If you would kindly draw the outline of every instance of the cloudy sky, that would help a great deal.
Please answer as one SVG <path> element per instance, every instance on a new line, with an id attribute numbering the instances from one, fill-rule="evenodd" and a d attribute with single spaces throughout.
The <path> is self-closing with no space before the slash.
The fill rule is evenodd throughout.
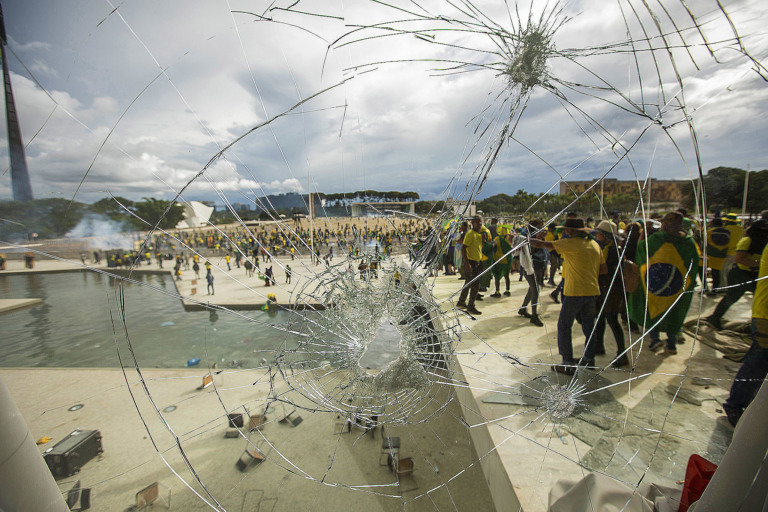
<path id="1" fill-rule="evenodd" d="M 480 175 L 486 177 L 479 197 L 502 192 L 557 190 L 560 180 L 645 177 L 687 179 L 699 171 L 721 166 L 768 169 L 768 86 L 736 44 L 729 20 L 713 0 L 697 0 L 690 14 L 679 0 L 651 3 L 660 27 L 638 0 L 589 0 L 562 2 L 556 12 L 544 2 L 523 2 L 511 13 L 501 0 L 475 2 L 462 12 L 442 1 L 375 3 L 364 0 L 299 1 L 280 2 L 192 1 L 5 0 L 2 4 L 8 40 L 8 56 L 35 197 L 74 197 L 87 203 L 111 194 L 137 199 L 146 196 L 171 198 L 186 186 L 184 198 L 245 203 L 255 195 L 308 190 L 332 193 L 366 189 L 416 191 L 425 199 L 465 196 Z M 724 0 L 726 11 L 738 30 L 744 48 L 755 60 L 768 62 L 768 4 L 762 0 Z M 514 109 L 521 88 L 503 72 L 523 50 L 547 66 L 533 77 L 537 83 Z M 11 198 L 7 140 L 3 123 L 1 199 Z M 506 122 L 524 106 L 514 129 L 500 140 Z M 483 165 L 501 147 L 492 168 Z M 543 45 L 538 39 L 525 34 L 549 36 Z"/>

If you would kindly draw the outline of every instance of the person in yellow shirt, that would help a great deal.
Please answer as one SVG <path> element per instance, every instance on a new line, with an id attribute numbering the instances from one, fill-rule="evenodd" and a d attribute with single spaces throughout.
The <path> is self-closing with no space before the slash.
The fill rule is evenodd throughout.
<path id="1" fill-rule="evenodd" d="M 768 373 L 768 245 L 761 254 L 758 278 L 755 291 L 752 309 L 752 322 L 751 326 L 753 343 L 744 358 L 743 362 L 734 379 L 729 396 L 723 406 L 724 412 L 730 422 L 734 427 L 760 388 Z"/>
<path id="2" fill-rule="evenodd" d="M 581 317 L 582 331 L 586 337 L 585 351 L 578 364 L 593 367 L 597 345 L 592 338 L 597 312 L 597 304 L 600 293 L 598 276 L 607 272 L 604 255 L 598 243 L 588 237 L 585 227 L 584 219 L 574 217 L 566 219 L 564 231 L 567 238 L 550 242 L 531 238 L 531 245 L 536 248 L 544 248 L 557 251 L 563 258 L 565 280 L 562 305 L 558 321 L 558 349 L 562 359 L 562 364 L 553 365 L 553 369 L 559 373 L 574 375 L 577 362 L 573 357 L 572 334 L 571 330 L 576 317 Z"/>
<path id="3" fill-rule="evenodd" d="M 479 315 L 482 313 L 475 308 L 475 303 L 480 287 L 480 277 L 482 272 L 484 255 L 482 253 L 483 242 L 487 240 L 487 236 L 484 231 L 481 217 L 475 216 L 471 222 L 471 227 L 466 233 L 462 242 L 461 250 L 464 269 L 464 275 L 465 283 L 463 287 L 457 303 L 457 308 L 465 308 L 467 312 L 473 315 Z M 466 302 L 468 296 L 468 302 Z"/>
<path id="4" fill-rule="evenodd" d="M 768 221 L 758 220 L 747 229 L 746 235 L 739 240 L 736 246 L 734 257 L 734 264 L 727 274 L 728 287 L 725 291 L 726 295 L 720 301 L 711 315 L 704 319 L 717 329 L 722 329 L 721 320 L 730 307 L 740 299 L 746 291 L 754 291 L 762 252 L 768 242 Z"/>

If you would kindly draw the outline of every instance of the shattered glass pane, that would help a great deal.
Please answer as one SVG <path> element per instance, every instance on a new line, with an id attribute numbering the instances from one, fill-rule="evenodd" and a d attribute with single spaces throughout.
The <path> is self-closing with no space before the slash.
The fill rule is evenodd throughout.
<path id="1" fill-rule="evenodd" d="M 175 282 L 145 278 L 142 262 L 126 261 L 123 269 L 84 263 L 81 267 L 111 276 L 118 284 L 99 283 L 100 315 L 113 331 L 102 336 L 123 372 L 99 373 L 102 385 L 49 386 L 53 397 L 31 429 L 66 429 L 54 420 L 63 402 L 82 401 L 84 413 L 114 402 L 122 415 L 114 424 L 91 415 L 108 440 L 128 429 L 129 447 L 110 446 L 98 473 L 85 465 L 81 475 L 110 508 L 126 507 L 137 490 L 157 479 L 172 489 L 175 508 L 223 510 L 349 508 L 380 510 L 545 510 L 550 489 L 560 479 L 575 481 L 591 471 L 638 492 L 644 482 L 676 487 L 692 452 L 718 463 L 733 434 L 717 413 L 738 366 L 702 344 L 701 316 L 712 303 L 697 287 L 677 358 L 658 358 L 648 349 L 649 337 L 622 323 L 627 347 L 614 355 L 610 340 L 596 368 L 574 368 L 572 377 L 558 373 L 557 313 L 542 284 L 538 307 L 544 328 L 533 327 L 517 314 L 528 284 L 511 280 L 512 297 L 485 297 L 482 317 L 457 305 L 462 283 L 442 270 L 441 254 L 455 239 L 473 201 L 511 184 L 563 194 L 569 199 L 553 214 L 546 195 L 534 195 L 505 219 L 516 228 L 535 218 L 556 226 L 567 210 L 609 217 L 600 188 L 604 178 L 629 180 L 627 213 L 645 223 L 661 204 L 653 181 L 673 168 L 693 184 L 704 172 L 702 139 L 718 145 L 717 121 L 707 108 L 720 100 L 746 112 L 766 98 L 765 39 L 752 23 L 764 9 L 753 2 L 615 1 L 544 2 L 357 2 L 349 4 L 290 0 L 259 5 L 233 1 L 201 8 L 203 23 L 188 5 L 174 8 L 134 3 L 79 4 L 84 22 L 72 31 L 79 52 L 64 73 L 50 61 L 26 61 L 21 36 L 7 45 L 30 106 L 44 96 L 48 111 L 35 110 L 28 145 L 31 174 L 60 167 L 71 155 L 54 147 L 84 147 L 89 159 L 72 175 L 42 174 L 52 193 L 74 200 L 109 197 L 110 212 L 139 217 L 141 234 L 120 233 L 103 217 L 86 218 L 61 245 L 102 233 L 75 251 L 118 249 L 143 253 L 184 253 L 212 266 L 216 290 L 186 267 Z M 443 203 L 427 214 L 395 213 L 388 204 L 361 200 L 374 215 L 362 221 L 328 220 L 355 200 L 333 208 L 310 194 L 370 189 L 432 189 Z M 142 216 L 121 197 L 134 193 L 168 198 L 192 209 L 203 195 L 224 206 L 228 221 L 200 224 L 187 230 L 159 227 L 174 213 L 170 204 L 158 217 Z M 181 300 L 187 310 L 203 310 L 209 319 L 182 333 L 170 321 L 165 339 L 142 339 L 147 319 L 131 287 Z M 107 89 L 125 102 L 97 93 L 68 94 L 68 79 L 90 83 L 104 64 L 103 46 L 110 60 L 125 59 L 131 77 L 113 76 Z M 3 240 L 3 250 L 24 250 L 81 265 L 75 256 L 58 257 L 60 245 Z M 276 191 L 300 192 L 307 218 L 279 216 Z M 162 369 L 153 347 L 192 349 L 186 368 Z M 692 218 L 706 216 L 708 199 L 696 188 Z M 510 254 L 528 248 L 530 232 L 516 238 Z M 226 331 L 236 342 L 216 334 L 232 321 L 247 331 Z M 248 208 L 261 214 L 261 222 L 242 219 Z M 456 108 L 462 113 L 460 127 L 449 126 Z M 574 346 L 580 353 L 581 329 L 575 328 Z M 39 4 L 35 16 L 53 24 Z M 33 277 L 25 287 L 45 290 Z M 579 192 L 576 181 L 595 180 Z M 382 144 L 400 133 L 397 145 Z M 3 283 L 14 294 L 20 285 Z"/>

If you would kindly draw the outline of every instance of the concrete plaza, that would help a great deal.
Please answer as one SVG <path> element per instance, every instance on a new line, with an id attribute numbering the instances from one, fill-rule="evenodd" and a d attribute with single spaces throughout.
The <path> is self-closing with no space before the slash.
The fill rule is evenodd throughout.
<path id="1" fill-rule="evenodd" d="M 717 463 L 733 433 L 718 410 L 738 365 L 689 335 L 675 356 L 660 356 L 648 351 L 642 339 L 632 347 L 633 368 L 582 371 L 574 382 L 586 385 L 582 406 L 561 422 L 550 417 L 540 397 L 549 386 L 567 385 L 571 380 L 551 371 L 550 364 L 559 360 L 555 338 L 558 307 L 542 292 L 542 328 L 515 314 L 528 285 L 513 278 L 510 296 L 477 303 L 484 314 L 473 319 L 453 308 L 461 283 L 452 275 L 427 280 L 443 312 L 440 322 L 457 325 L 462 334 L 450 366 L 452 386 L 434 392 L 433 410 L 425 407 L 423 423 L 390 426 L 390 434 L 402 438 L 401 457 L 412 456 L 415 462 L 414 478 L 402 487 L 381 460 L 380 428 L 372 434 L 357 429 L 339 435 L 335 415 L 312 411 L 312 400 L 292 394 L 304 422 L 295 427 L 276 421 L 286 413 L 278 407 L 266 412 L 267 422 L 260 430 L 239 432 L 236 438 L 227 438 L 226 411 L 261 413 L 267 397 L 290 392 L 289 385 L 258 370 L 214 372 L 214 385 L 198 390 L 207 369 L 40 369 L 6 368 L 0 372 L 35 438 L 52 437 L 41 452 L 76 428 L 101 430 L 105 454 L 85 465 L 79 475 L 58 481 L 64 491 L 78 479 L 93 490 L 93 510 L 124 510 L 135 501 L 135 493 L 156 480 L 170 491 L 173 510 L 202 510 L 219 505 L 228 510 L 315 510 L 361 508 L 373 510 L 508 510 L 545 511 L 549 489 L 559 479 L 579 480 L 587 470 L 606 473 L 633 486 L 642 479 L 673 486 L 683 478 L 688 457 L 696 452 Z M 265 287 L 262 279 L 246 276 L 243 268 L 226 271 L 220 264 L 214 267 L 215 295 L 208 295 L 203 280 L 193 281 L 190 270 L 175 285 L 190 309 L 211 304 L 233 309 L 261 307 L 272 292 L 280 304 L 292 304 L 318 270 L 307 262 L 282 258 L 273 265 L 278 286 Z M 248 447 L 256 447 L 267 456 L 265 462 L 241 472 L 234 465 Z M 34 272 L 83 269 L 78 263 L 38 260 Z M 716 299 L 696 296 L 690 318 L 709 313 Z M 743 300 L 728 313 L 730 318 L 749 318 L 748 305 Z M 608 355 L 598 357 L 598 366 L 607 367 L 614 352 L 610 333 L 605 337 Z M 284 265 L 293 266 L 292 285 L 285 285 Z M 24 272 L 19 261 L 10 261 L 7 273 Z M 574 342 L 576 354 L 584 339 L 575 325 Z M 67 411 L 74 404 L 84 404 L 78 411 Z M 160 414 L 171 404 L 176 410 Z M 141 269 L 158 271 L 155 264 Z"/>

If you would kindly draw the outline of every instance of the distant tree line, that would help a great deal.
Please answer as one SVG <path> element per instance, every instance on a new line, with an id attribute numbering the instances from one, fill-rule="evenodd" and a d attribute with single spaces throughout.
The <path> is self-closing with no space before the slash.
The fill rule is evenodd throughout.
<path id="1" fill-rule="evenodd" d="M 117 196 L 104 198 L 90 205 L 61 198 L 40 199 L 27 202 L 9 201 L 0 202 L 0 240 L 9 241 L 24 239 L 36 232 L 39 238 L 60 238 L 72 230 L 89 214 L 106 216 L 127 230 L 146 230 L 155 225 L 162 229 L 173 229 L 183 218 L 183 207 L 177 203 L 149 197 L 136 201 Z M 487 216 L 520 215 L 524 214 L 528 217 L 551 217 L 563 211 L 574 210 L 585 216 L 599 217 L 601 210 L 609 214 L 615 210 L 629 216 L 636 211 L 639 203 L 639 194 L 620 194 L 604 195 L 602 207 L 598 191 L 583 195 L 573 206 L 574 195 L 535 193 L 518 190 L 515 195 L 499 194 L 477 201 L 477 208 Z M 703 183 L 708 213 L 720 210 L 741 211 L 746 173 L 742 168 L 718 167 L 707 171 L 702 180 L 696 179 L 685 184 L 682 206 L 693 212 L 698 191 Z M 415 212 L 424 215 L 439 213 L 445 209 L 445 201 L 419 201 L 419 193 L 411 192 L 365 190 L 350 193 L 316 194 L 317 200 L 325 199 L 327 207 L 344 207 L 356 202 L 396 202 L 415 201 Z M 747 212 L 755 214 L 768 207 L 768 169 L 749 173 Z M 287 208 L 269 212 L 262 210 L 239 212 L 240 218 L 244 220 L 258 219 L 265 220 L 277 218 L 282 214 L 289 218 L 296 213 L 306 213 L 306 208 Z M 212 223 L 227 223 L 236 221 L 233 213 L 226 209 L 214 212 L 211 219 Z"/>
<path id="2" fill-rule="evenodd" d="M 415 192 L 384 191 L 366 190 L 347 193 L 333 193 L 329 194 L 323 193 L 319 193 L 320 198 L 326 201 L 326 206 L 348 206 L 353 203 L 362 202 L 400 202 L 415 201 L 419 199 L 419 194 Z"/>
<path id="3" fill-rule="evenodd" d="M 617 211 L 624 215 L 631 216 L 639 211 L 640 192 L 628 194 L 605 194 L 601 201 L 599 188 L 579 198 L 574 204 L 574 194 L 562 194 L 530 193 L 519 189 L 515 195 L 497 194 L 477 201 L 475 206 L 487 216 L 522 215 L 546 218 L 556 215 L 561 212 L 573 210 L 585 217 L 599 218 L 602 210 L 603 215 Z M 708 214 L 718 211 L 741 211 L 742 207 L 746 170 L 727 167 L 718 167 L 707 171 L 703 178 Z M 756 214 L 768 207 L 768 169 L 749 173 L 746 213 Z M 683 207 L 693 214 L 696 204 L 696 196 L 694 191 L 699 190 L 701 180 L 697 179 L 687 182 L 683 187 L 683 196 L 680 204 L 673 205 L 665 204 L 662 208 Z M 438 213 L 444 209 L 444 203 L 440 201 L 418 201 L 415 206 L 417 214 Z M 652 210 L 658 209 L 660 205 L 656 203 L 651 205 Z"/>
<path id="4" fill-rule="evenodd" d="M 729 167 L 718 167 L 709 170 L 703 178 L 703 183 L 707 207 L 709 214 L 718 210 L 742 211 L 745 181 L 747 170 Z M 746 212 L 756 214 L 768 207 L 768 169 L 749 173 Z M 700 190 L 701 180 L 697 179 L 685 184 L 685 191 L 684 206 L 691 210 L 695 204 L 695 191 Z"/>
<path id="5" fill-rule="evenodd" d="M 0 201 L 0 239 L 8 241 L 28 239 L 35 232 L 39 238 L 59 238 L 71 231 L 88 215 L 106 216 L 126 231 L 137 230 L 148 230 L 157 223 L 161 229 L 174 228 L 183 217 L 183 206 L 160 199 L 144 197 L 139 202 L 120 197 L 108 197 L 100 200 L 90 205 L 61 198 L 39 199 L 25 202 L 13 201 Z"/>

